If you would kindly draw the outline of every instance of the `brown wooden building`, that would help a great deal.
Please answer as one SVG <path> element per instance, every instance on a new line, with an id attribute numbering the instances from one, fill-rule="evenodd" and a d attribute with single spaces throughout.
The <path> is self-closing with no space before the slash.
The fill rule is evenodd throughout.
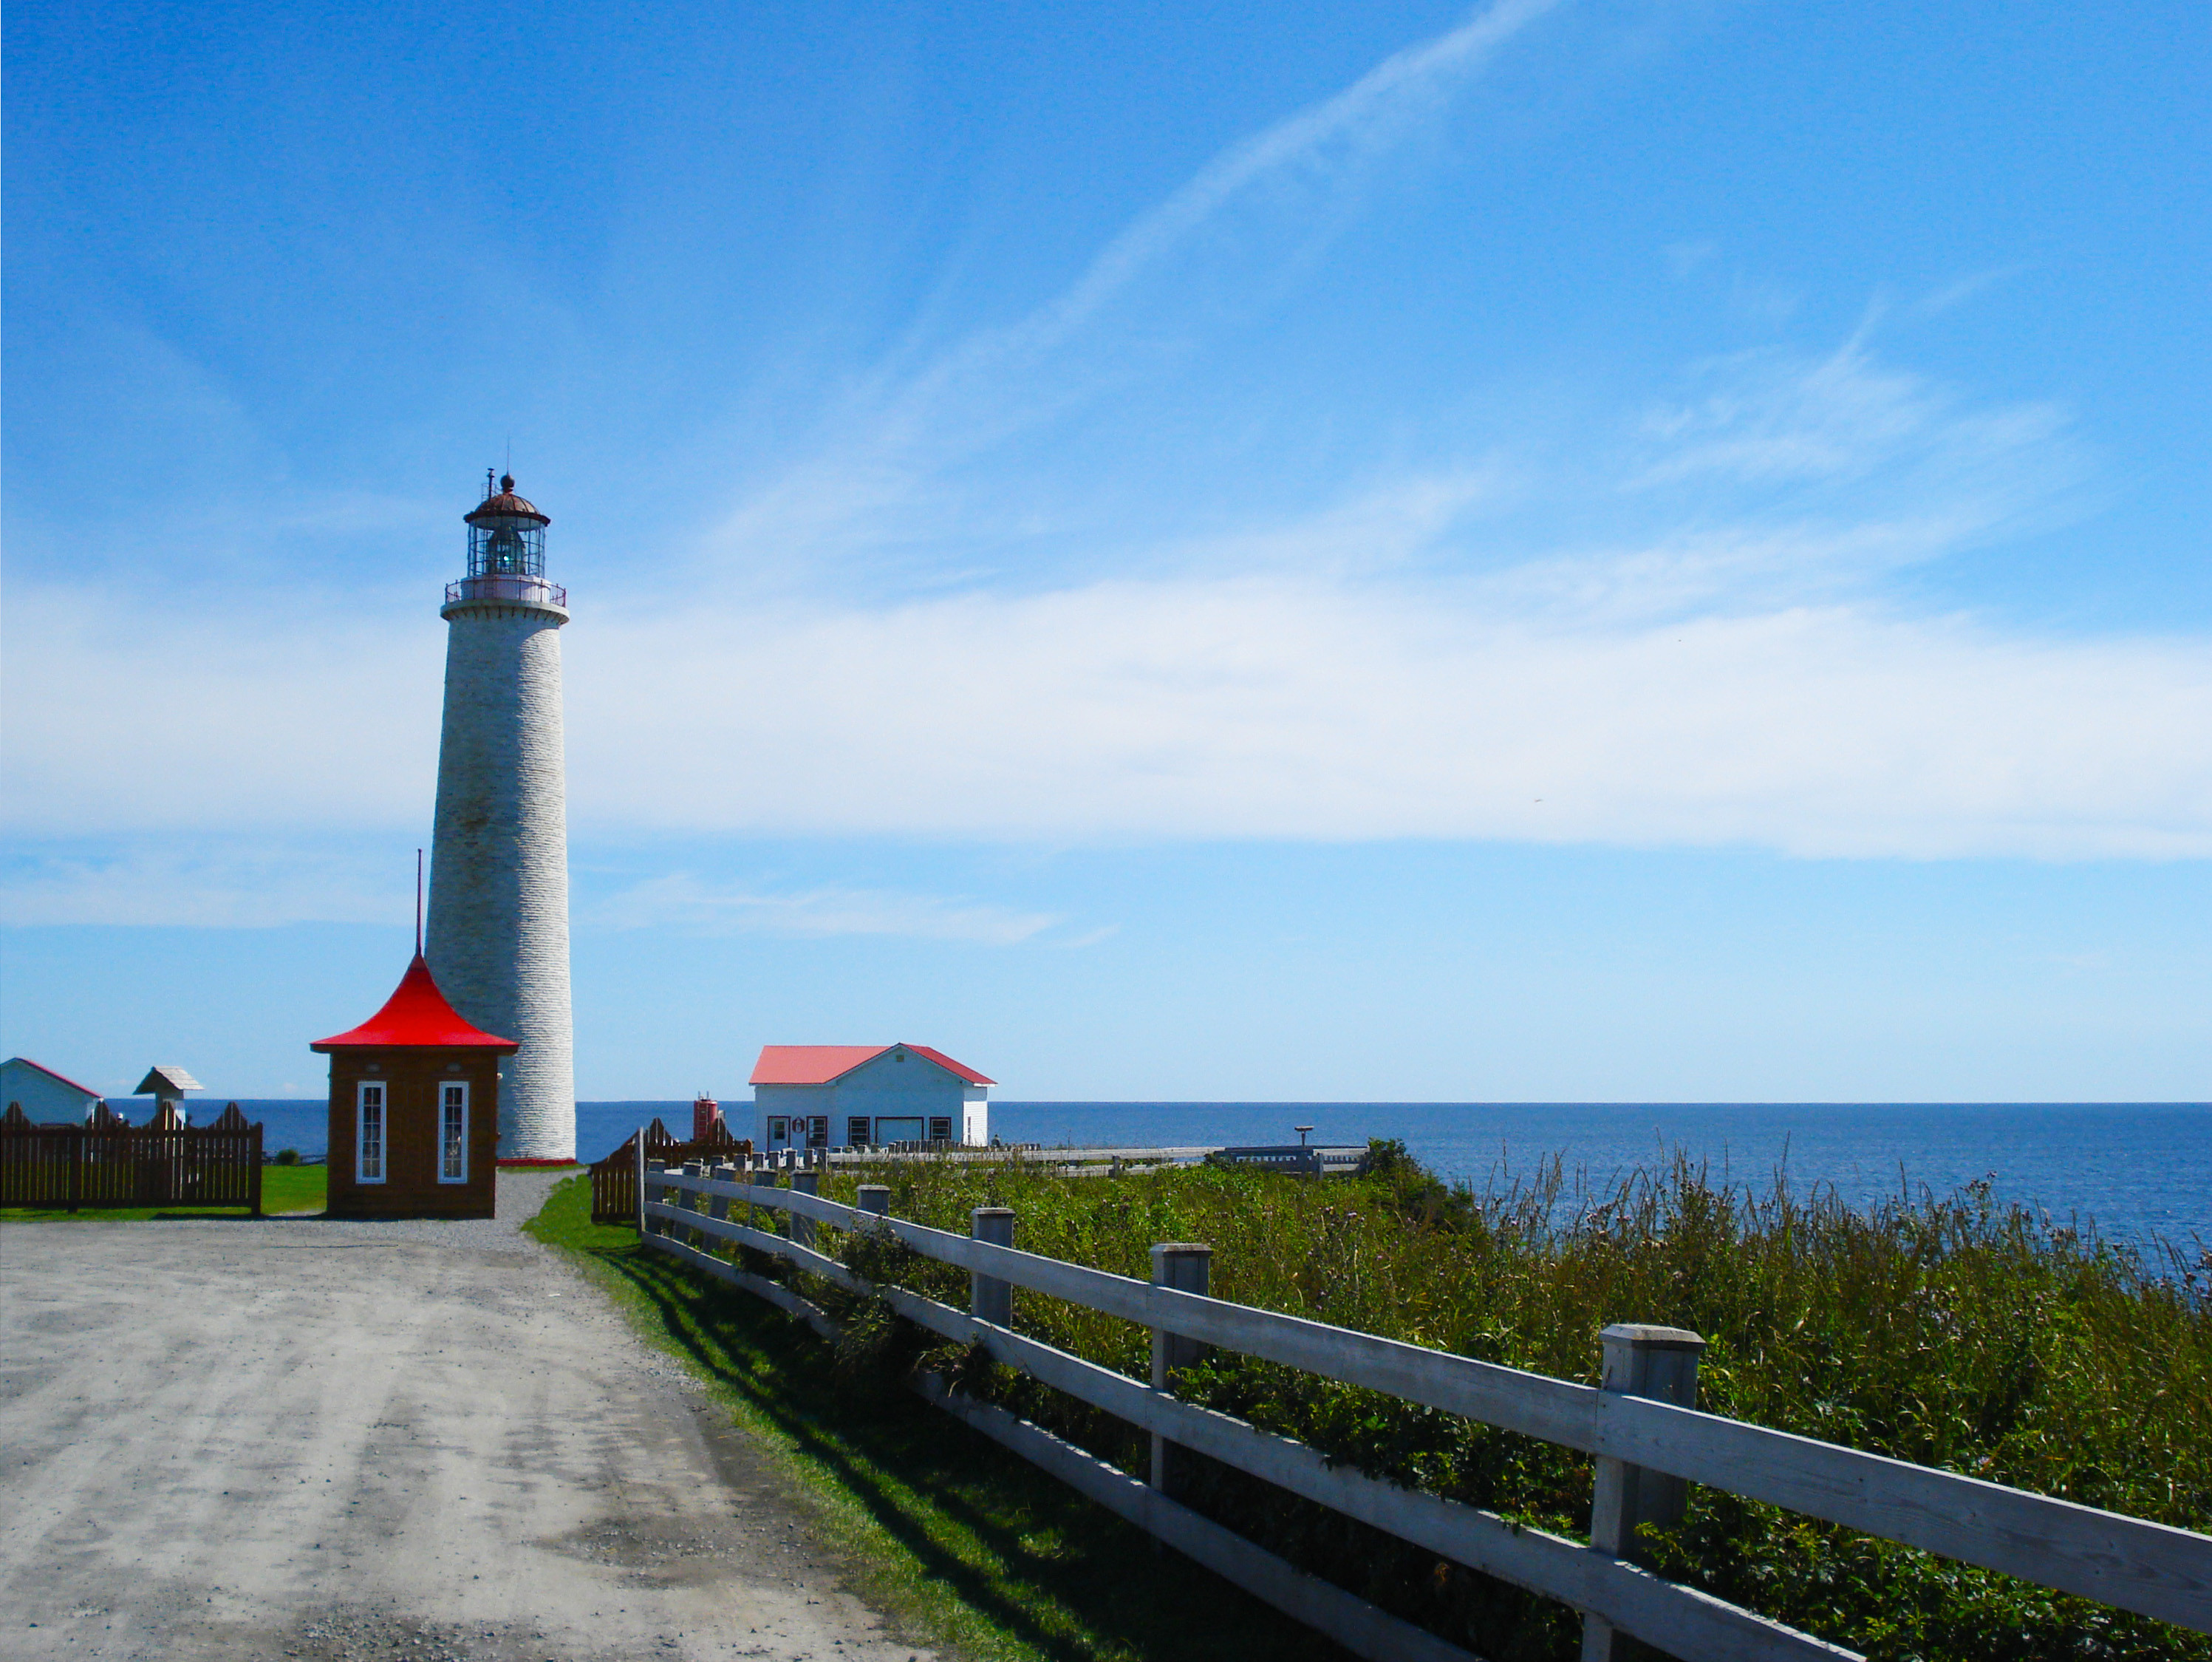
<path id="1" fill-rule="evenodd" d="M 330 1056 L 328 1214 L 332 1216 L 493 1216 L 495 1194 L 500 1059 L 518 1050 L 518 1042 L 483 1032 L 464 1020 L 447 1002 L 418 950 L 396 991 L 374 1016 L 354 1030 L 314 1042 L 310 1049 Z"/>

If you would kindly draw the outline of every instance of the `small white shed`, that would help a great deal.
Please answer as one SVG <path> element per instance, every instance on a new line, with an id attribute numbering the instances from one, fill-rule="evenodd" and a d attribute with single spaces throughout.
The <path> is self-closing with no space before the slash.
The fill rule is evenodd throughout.
<path id="1" fill-rule="evenodd" d="M 767 1148 L 877 1146 L 892 1143 L 935 1141 L 982 1146 L 988 1142 L 988 1092 L 994 1081 L 932 1047 L 895 1043 L 888 1045 L 764 1045 L 752 1075 L 758 1135 Z"/>
<path id="2" fill-rule="evenodd" d="M 183 1099 L 185 1092 L 204 1089 L 199 1081 L 178 1064 L 157 1064 L 150 1068 L 133 1094 L 153 1096 L 155 1099 L 157 1116 L 162 1109 L 173 1110 L 182 1123 L 189 1123 L 189 1114 Z"/>
<path id="3" fill-rule="evenodd" d="M 27 1058 L 16 1056 L 0 1063 L 0 1111 L 9 1103 L 18 1103 L 31 1122 L 83 1123 L 102 1099 L 101 1094 Z"/>

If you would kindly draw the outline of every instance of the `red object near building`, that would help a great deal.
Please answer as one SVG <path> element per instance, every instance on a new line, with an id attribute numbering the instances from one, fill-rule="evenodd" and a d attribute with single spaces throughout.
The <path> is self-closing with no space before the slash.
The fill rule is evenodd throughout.
<path id="1" fill-rule="evenodd" d="M 311 1050 L 331 1056 L 328 1215 L 349 1217 L 398 1216 L 491 1217 L 495 1209 L 498 1129 L 499 1059 L 518 1050 L 518 1042 L 482 1032 L 462 1019 L 441 995 L 419 950 L 395 991 L 375 1014 L 355 1029 L 312 1043 Z"/>

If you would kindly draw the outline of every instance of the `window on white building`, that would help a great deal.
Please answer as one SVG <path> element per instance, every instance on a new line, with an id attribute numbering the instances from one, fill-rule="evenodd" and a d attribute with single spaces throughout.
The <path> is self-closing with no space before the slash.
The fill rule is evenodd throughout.
<path id="1" fill-rule="evenodd" d="M 467 1156 L 469 1105 L 467 1083 L 461 1081 L 442 1081 L 440 1088 L 440 1182 L 444 1183 L 465 1183 L 468 1179 L 468 1160 Z"/>
<path id="2" fill-rule="evenodd" d="M 386 1086 L 383 1081 L 360 1081 L 357 1090 L 356 1182 L 381 1184 L 386 1180 Z"/>

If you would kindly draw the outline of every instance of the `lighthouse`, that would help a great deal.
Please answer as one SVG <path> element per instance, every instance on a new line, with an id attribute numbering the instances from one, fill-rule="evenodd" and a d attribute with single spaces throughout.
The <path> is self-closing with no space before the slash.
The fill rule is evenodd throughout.
<path id="1" fill-rule="evenodd" d="M 550 517 L 517 494 L 510 474 L 469 514 L 467 575 L 447 586 L 441 615 L 449 627 L 425 957 L 438 987 L 468 1024 L 517 1041 L 498 1091 L 498 1157 L 502 1160 L 568 1161 L 575 1149 L 560 629 L 568 619 L 566 590 L 545 581 L 544 541 Z"/>

